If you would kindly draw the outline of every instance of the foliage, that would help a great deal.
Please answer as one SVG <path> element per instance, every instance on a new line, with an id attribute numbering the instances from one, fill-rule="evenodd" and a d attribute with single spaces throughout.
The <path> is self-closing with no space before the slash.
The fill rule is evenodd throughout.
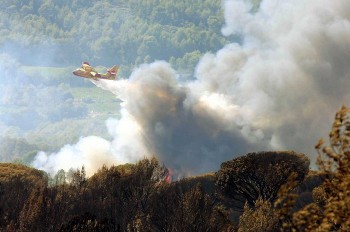
<path id="1" fill-rule="evenodd" d="M 0 163 L 0 185 L 1 189 L 0 204 L 1 208 L 0 213 L 0 220 L 1 230 L 5 230 L 7 226 L 13 225 L 17 227 L 19 226 L 19 222 L 18 218 L 22 209 L 25 205 L 27 201 L 31 199 L 31 192 L 35 190 L 43 188 L 47 185 L 47 177 L 44 172 L 18 164 L 4 163 Z"/>
<path id="2" fill-rule="evenodd" d="M 38 148 L 38 147 L 34 145 L 29 143 L 26 139 L 14 137 L 6 136 L 0 136 L 0 159 L 4 162 L 10 162 L 14 160 L 22 160 L 22 158 L 25 163 L 28 159 L 30 160 L 33 153 L 37 154 Z"/>
<path id="3" fill-rule="evenodd" d="M 145 159 L 134 165 L 115 166 L 108 168 L 104 166 L 94 175 L 85 180 L 84 169 L 74 171 L 70 174 L 61 170 L 54 178 L 56 185 L 32 191 L 19 214 L 19 221 L 13 223 L 14 228 L 18 226 L 31 230 L 35 230 L 44 226 L 31 223 L 45 213 L 47 220 L 41 223 L 50 225 L 48 231 L 64 230 L 68 228 L 84 228 L 89 231 L 95 228 L 109 228 L 134 231 L 157 231 L 161 230 L 170 231 L 178 230 L 191 231 L 218 231 L 225 230 L 229 231 L 234 229 L 233 223 L 230 219 L 229 212 L 225 207 L 225 203 L 218 199 L 214 193 L 218 191 L 214 184 L 215 179 L 213 174 L 201 176 L 197 178 L 191 178 L 172 183 L 167 182 L 169 173 L 165 167 L 160 165 L 155 158 L 150 160 Z M 250 214 L 242 216 L 241 224 L 243 229 L 244 221 Z"/>
<path id="4" fill-rule="evenodd" d="M 247 202 L 250 207 L 253 207 L 258 199 L 266 200 L 273 202 L 276 198 L 280 187 L 286 182 L 288 178 L 293 172 L 297 172 L 297 179 L 300 183 L 308 173 L 310 160 L 303 154 L 298 154 L 294 152 L 289 152 L 267 152 L 251 153 L 241 157 L 222 163 L 221 167 L 217 174 L 217 179 L 216 183 L 219 188 L 221 193 L 225 196 L 236 201 L 242 205 Z"/>
<path id="5" fill-rule="evenodd" d="M 116 228 L 110 220 L 104 219 L 100 220 L 96 218 L 96 216 L 95 216 L 88 213 L 85 214 L 80 216 L 76 216 L 71 219 L 68 223 L 63 225 L 58 231 L 63 231 L 61 232 L 70 231 L 82 231 L 86 232 L 105 231 L 115 231 Z"/>
<path id="6" fill-rule="evenodd" d="M 188 178 L 172 183 L 168 183 L 170 173 L 167 168 L 160 164 L 156 158 L 142 160 L 135 164 L 128 164 L 110 167 L 104 166 L 92 176 L 87 179 L 84 168 L 67 172 L 61 170 L 51 179 L 49 184 L 46 176 L 43 172 L 20 165 L 4 164 L 0 172 L 1 193 L 0 198 L 2 205 L 0 217 L 2 224 L 1 230 L 40 231 L 56 231 L 77 230 L 94 231 L 99 230 L 116 231 L 175 231 L 179 230 L 188 231 L 234 231 L 238 222 L 230 216 L 230 206 L 218 196 L 220 185 L 215 185 L 217 175 L 211 174 Z M 247 204 L 239 222 L 240 228 L 274 228 L 279 225 L 278 216 L 279 211 L 275 211 L 269 198 L 259 199 L 251 209 Z M 264 215 L 264 221 L 259 224 L 259 217 Z M 260 156 L 254 156 L 258 163 Z M 18 196 L 18 189 L 24 190 Z M 9 213 L 9 206 L 14 210 Z M 268 220 L 269 216 L 275 219 Z M 252 216 L 255 220 L 249 220 Z"/>
<path id="7" fill-rule="evenodd" d="M 271 202 L 268 200 L 259 199 L 255 201 L 254 207 L 250 207 L 246 202 L 243 213 L 240 217 L 238 231 L 294 231 L 295 227 L 293 225 L 294 220 L 299 220 L 296 212 L 301 212 L 303 208 L 315 213 L 319 208 L 315 207 L 315 203 L 307 197 L 310 191 L 320 188 L 318 187 L 322 182 L 322 176 L 316 175 L 312 170 L 302 182 L 298 181 L 298 175 L 296 172 L 292 172 L 285 182 L 278 191 L 278 195 L 275 201 Z M 310 221 L 318 219 L 313 214 L 307 219 Z M 300 229 L 296 231 L 304 231 L 306 228 Z M 299 215 L 303 216 L 305 215 L 301 214 Z"/>
<path id="8" fill-rule="evenodd" d="M 267 231 L 277 231 L 279 228 L 279 219 L 278 215 L 274 209 L 272 203 L 267 200 L 258 199 L 255 203 L 254 209 L 250 208 L 247 203 L 244 207 L 244 213 L 240 216 L 238 232 L 244 232 Z"/>
<path id="9" fill-rule="evenodd" d="M 330 144 L 328 147 L 322 139 L 315 147 L 319 154 L 318 164 L 319 168 L 318 173 L 312 173 L 305 180 L 309 188 L 307 191 L 312 191 L 312 197 L 313 201 L 309 202 L 301 208 L 296 208 L 296 201 L 303 196 L 297 190 L 305 187 L 298 183 L 296 174 L 291 175 L 288 181 L 280 188 L 276 202 L 272 205 L 265 201 L 257 200 L 254 208 L 245 206 L 244 212 L 240 219 L 240 230 L 247 231 L 251 228 L 261 231 L 267 226 L 271 226 L 275 225 L 277 217 L 278 230 L 285 231 L 349 231 L 350 227 L 349 215 L 350 209 L 350 167 L 350 108 L 343 106 L 336 114 L 329 137 Z"/>
<path id="10" fill-rule="evenodd" d="M 0 217 L 1 223 L 0 230 L 31 231 L 128 231 L 176 231 L 180 230 L 187 231 L 220 231 L 226 228 L 230 228 L 231 224 L 224 209 L 215 204 L 214 195 L 207 193 L 201 183 L 208 183 L 203 179 L 206 177 L 200 177 L 197 185 L 194 178 L 190 181 L 169 183 L 166 178 L 169 173 L 165 167 L 159 164 L 156 158 L 142 160 L 136 164 L 129 164 L 109 167 L 103 166 L 99 171 L 89 178 L 85 178 L 84 168 L 66 173 L 62 170 L 56 174 L 56 185 L 49 185 L 44 181 L 34 182 L 22 195 L 20 202 L 15 193 L 26 186 L 24 181 L 17 183 L 13 178 L 11 182 L 0 179 L 3 193 L 0 198 L 2 203 L 6 202 L 5 207 L 1 211 Z M 4 169 L 0 169 L 0 176 L 11 178 L 9 172 L 14 173 L 23 166 L 9 165 Z M 31 171 L 39 174 L 43 172 L 26 168 L 23 172 L 29 179 Z M 9 211 L 10 202 L 13 210 Z"/>
<path id="11" fill-rule="evenodd" d="M 108 65 L 115 63 L 125 64 L 129 65 L 163 59 L 168 60 L 173 56 L 178 59 L 197 50 L 201 52 L 214 51 L 223 46 L 226 41 L 220 33 L 220 29 L 223 24 L 223 19 L 221 7 L 221 1 L 196 1 L 189 4 L 186 0 L 175 1 L 168 1 L 151 0 L 145 1 L 133 0 L 125 2 L 115 0 L 91 1 L 62 1 L 41 0 L 37 1 L 3 1 L 0 5 L 1 19 L 0 30 L 3 35 L 0 40 L 1 45 L 7 44 L 8 49 L 26 64 L 34 64 L 38 62 L 48 62 L 70 64 L 80 60 L 88 59 L 93 63 L 98 63 Z M 39 54 L 33 59 L 33 54 Z M 46 54 L 41 53 L 44 49 Z"/>
<path id="12" fill-rule="evenodd" d="M 293 222 L 291 226 L 293 230 L 314 231 L 349 231 L 350 227 L 350 167 L 350 109 L 344 106 L 336 113 L 329 137 L 330 146 L 326 146 L 322 138 L 315 147 L 319 153 L 319 158 L 318 163 L 321 173 L 325 174 L 325 179 L 323 185 L 315 189 L 313 194 L 315 202 L 307 206 L 293 215 Z"/>
<path id="13" fill-rule="evenodd" d="M 292 228 L 315 228 L 305 223 L 313 220 L 314 224 L 319 221 L 322 207 L 327 207 L 329 197 L 324 187 L 317 187 L 320 181 L 312 171 L 304 180 L 305 170 L 299 167 L 308 164 L 308 160 L 302 155 L 292 152 L 282 152 L 277 159 L 277 152 L 263 152 L 250 154 L 236 159 L 237 165 L 233 160 L 223 163 L 218 173 L 193 177 L 170 183 L 168 182 L 170 173 L 167 168 L 160 164 L 156 158 L 142 160 L 135 164 L 128 164 L 108 167 L 103 165 L 93 176 L 86 178 L 85 167 L 67 172 L 61 170 L 48 182 L 48 178 L 43 172 L 20 165 L 10 164 L 0 165 L 0 210 L 1 230 L 32 231 L 65 231 L 69 230 L 84 231 L 233 231 L 275 231 L 279 228 L 284 228 L 288 231 Z M 237 197 L 230 192 L 222 197 L 223 192 L 227 186 L 222 183 L 240 183 L 239 188 L 254 191 L 243 186 L 243 182 L 233 182 L 230 178 L 237 177 L 234 167 L 239 167 L 242 172 L 242 163 L 255 168 L 252 172 L 260 173 L 259 166 L 267 165 L 264 176 L 259 179 L 248 179 L 252 176 L 239 175 L 239 180 L 245 182 L 263 186 L 267 183 L 274 187 L 270 173 L 284 174 L 279 168 L 273 169 L 269 162 L 277 166 L 282 166 L 288 163 L 291 168 L 285 172 L 291 175 L 280 181 L 280 189 L 274 189 L 272 195 L 277 194 L 274 198 L 265 194 L 256 194 L 257 198 L 252 206 L 247 201 L 238 221 L 232 215 L 231 200 Z M 295 213 L 294 203 L 298 198 L 298 193 L 310 192 L 313 188 L 320 201 L 310 204 L 302 211 Z M 317 213 L 305 221 L 305 211 L 311 213 Z M 228 177 L 229 182 L 222 182 L 224 174 Z M 256 162 L 258 166 L 251 166 Z M 328 196 L 326 200 L 324 194 Z"/>

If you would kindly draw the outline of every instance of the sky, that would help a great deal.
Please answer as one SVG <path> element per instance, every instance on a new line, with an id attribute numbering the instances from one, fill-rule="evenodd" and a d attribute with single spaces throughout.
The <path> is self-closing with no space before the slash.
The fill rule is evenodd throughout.
<path id="1" fill-rule="evenodd" d="M 238 0 L 225 0 L 223 4 L 225 21 L 221 31 L 225 36 L 238 35 L 242 38 L 239 43 L 233 42 L 214 53 L 208 53 L 201 58 L 194 71 L 194 78 L 188 81 L 180 81 L 179 74 L 165 60 L 138 66 L 128 78 L 115 81 L 102 80 L 93 82 L 97 87 L 111 92 L 123 101 L 120 108 L 120 118 L 111 118 L 106 121 L 106 128 L 113 138 L 109 140 L 94 136 L 82 137 L 77 144 L 68 144 L 55 153 L 39 152 L 32 166 L 54 173 L 61 169 L 85 166 L 89 176 L 104 164 L 120 164 L 130 162 L 136 162 L 142 158 L 155 156 L 179 177 L 199 174 L 218 170 L 221 163 L 252 151 L 273 150 L 292 150 L 306 154 L 311 160 L 315 160 L 316 154 L 314 146 L 321 137 L 326 138 L 336 111 L 343 105 L 349 104 L 350 48 L 350 6 L 346 0 L 310 0 L 306 2 L 301 0 L 263 0 L 256 11 L 248 1 Z"/>

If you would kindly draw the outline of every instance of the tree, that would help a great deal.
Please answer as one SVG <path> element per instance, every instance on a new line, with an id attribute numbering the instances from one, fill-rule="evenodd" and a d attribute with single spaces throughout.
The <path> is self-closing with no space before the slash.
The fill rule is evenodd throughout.
<path id="1" fill-rule="evenodd" d="M 12 228 L 19 228 L 19 223 L 20 213 L 24 206 L 28 200 L 31 194 L 33 189 L 39 189 L 43 188 L 47 186 L 47 177 L 44 172 L 18 164 L 0 163 L 0 174 L 1 192 L 0 205 L 2 209 L 0 212 L 0 231 L 12 231 L 5 227 L 9 226 Z"/>
<path id="2" fill-rule="evenodd" d="M 82 231 L 86 232 L 105 231 L 116 231 L 114 226 L 111 220 L 106 219 L 98 219 L 96 216 L 89 213 L 85 213 L 84 215 L 78 216 L 73 217 L 69 222 L 61 226 L 58 231 L 63 231 L 61 232 L 68 231 Z"/>
<path id="3" fill-rule="evenodd" d="M 45 188 L 36 188 L 38 189 L 33 189 L 20 213 L 20 219 L 19 217 L 21 231 L 43 231 L 48 229 L 47 226 L 48 226 L 46 222 L 50 218 L 47 218 L 46 210 L 47 206 L 46 192 Z"/>
<path id="4" fill-rule="evenodd" d="M 238 232 L 245 232 L 268 231 L 278 231 L 279 227 L 278 220 L 278 214 L 274 210 L 272 205 L 270 201 L 259 199 L 255 202 L 254 210 L 247 205 L 247 203 L 244 207 L 244 213 L 240 216 Z"/>
<path id="5" fill-rule="evenodd" d="M 350 231 L 350 108 L 343 106 L 336 114 L 329 137 L 330 147 L 321 139 L 315 147 L 319 154 L 318 164 L 320 171 L 325 177 L 324 183 L 319 187 L 315 188 L 313 192 L 314 202 L 306 206 L 302 209 L 293 214 L 293 220 L 289 225 L 289 229 L 297 231 Z"/>
<path id="6" fill-rule="evenodd" d="M 177 190 L 178 190 L 175 185 L 176 184 L 161 183 L 156 186 L 155 190 L 151 196 L 150 204 L 154 207 L 150 207 L 149 213 L 151 217 L 152 224 L 160 231 L 172 231 L 174 223 L 174 215 L 176 215 L 177 207 L 180 201 L 180 195 Z"/>
<path id="7" fill-rule="evenodd" d="M 83 165 L 81 170 L 78 169 L 71 174 L 72 176 L 72 178 L 70 184 L 73 186 L 81 188 L 82 187 L 86 184 L 86 174 L 84 165 Z"/>
<path id="8" fill-rule="evenodd" d="M 286 182 L 288 178 L 293 172 L 297 173 L 297 181 L 302 181 L 309 170 L 310 160 L 303 154 L 287 151 L 282 152 L 268 152 L 250 153 L 244 156 L 222 163 L 220 170 L 216 174 L 217 178 L 216 183 L 220 193 L 232 200 L 239 202 L 241 208 L 246 201 L 250 207 L 254 207 L 256 200 L 260 199 L 272 202 L 276 199 L 279 188 Z"/>
<path id="9" fill-rule="evenodd" d="M 213 207 L 210 197 L 204 192 L 201 185 L 198 184 L 188 192 L 183 195 L 177 208 L 177 211 L 174 216 L 173 229 L 183 231 L 210 231 L 210 220 L 211 214 Z"/>
<path id="10" fill-rule="evenodd" d="M 60 170 L 55 174 L 54 179 L 54 183 L 52 184 L 57 185 L 63 185 L 67 183 L 66 180 L 66 174 L 64 170 L 62 169 Z"/>

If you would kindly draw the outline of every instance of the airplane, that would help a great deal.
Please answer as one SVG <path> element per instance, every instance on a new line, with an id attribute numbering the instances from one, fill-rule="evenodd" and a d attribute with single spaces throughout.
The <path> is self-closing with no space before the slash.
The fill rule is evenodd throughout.
<path id="1" fill-rule="evenodd" d="M 115 80 L 116 78 L 119 67 L 116 65 L 109 69 L 107 71 L 105 74 L 99 73 L 92 67 L 90 65 L 88 62 L 83 62 L 81 68 L 79 68 L 73 71 L 73 73 L 74 75 L 90 79 L 98 80 L 99 79 Z"/>

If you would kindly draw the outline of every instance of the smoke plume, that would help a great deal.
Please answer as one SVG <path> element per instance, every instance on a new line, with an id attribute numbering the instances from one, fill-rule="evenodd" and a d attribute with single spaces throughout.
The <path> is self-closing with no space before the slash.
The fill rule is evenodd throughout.
<path id="1" fill-rule="evenodd" d="M 241 43 L 232 42 L 214 54 L 206 54 L 197 65 L 195 72 L 195 81 L 179 82 L 177 74 L 168 63 L 159 61 L 151 64 L 141 66 L 133 72 L 129 79 L 114 81 L 94 81 L 97 86 L 113 93 L 122 100 L 120 119 L 109 119 L 106 123 L 108 130 L 114 139 L 109 142 L 96 137 L 88 139 L 100 140 L 102 147 L 98 152 L 98 146 L 93 146 L 98 162 L 90 162 L 89 150 L 83 149 L 84 138 L 77 144 L 62 148 L 59 153 L 50 155 L 42 153 L 38 155 L 34 167 L 58 167 L 67 154 L 78 154 L 80 167 L 85 162 L 92 164 L 90 172 L 94 172 L 103 161 L 116 164 L 136 161 L 144 157 L 155 156 L 179 175 L 188 175 L 217 170 L 221 162 L 251 151 L 271 149 L 291 149 L 308 154 L 312 159 L 314 155 L 313 147 L 320 137 L 326 137 L 335 111 L 342 105 L 349 103 L 350 47 L 350 6 L 346 0 L 310 0 L 307 4 L 301 0 L 263 0 L 258 9 L 254 11 L 249 1 L 239 0 L 228 0 L 224 2 L 225 24 L 222 30 L 224 35 L 240 35 Z"/>

